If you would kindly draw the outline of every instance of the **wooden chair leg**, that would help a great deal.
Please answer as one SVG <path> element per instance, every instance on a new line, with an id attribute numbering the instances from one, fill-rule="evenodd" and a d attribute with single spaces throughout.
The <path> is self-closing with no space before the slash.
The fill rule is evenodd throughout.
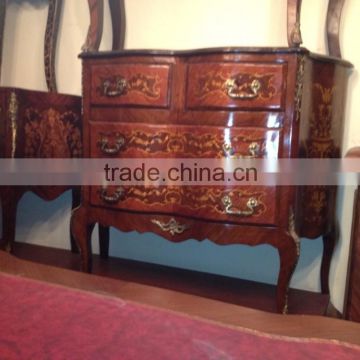
<path id="1" fill-rule="evenodd" d="M 78 207 L 80 206 L 81 200 L 81 192 L 80 187 L 77 187 L 72 189 L 72 212 Z M 70 238 L 71 252 L 74 253 L 79 253 L 79 250 L 74 237 L 71 230 L 70 231 Z"/>
<path id="2" fill-rule="evenodd" d="M 99 224 L 99 240 L 100 256 L 103 258 L 108 258 L 109 252 L 109 244 L 110 234 L 109 227 L 103 226 Z"/>
<path id="3" fill-rule="evenodd" d="M 281 247 L 278 248 L 278 250 L 280 261 L 280 266 L 278 279 L 277 286 L 277 312 L 285 314 L 288 312 L 288 293 L 290 281 L 297 264 L 300 253 L 300 245 L 299 240 L 297 236 L 294 232 L 284 232 L 282 235 L 284 240 Z"/>
<path id="4" fill-rule="evenodd" d="M 302 42 L 300 27 L 300 20 L 301 6 L 302 0 L 287 0 L 287 33 L 288 43 L 289 47 L 299 47 Z"/>
<path id="5" fill-rule="evenodd" d="M 326 23 L 327 39 L 328 51 L 330 56 L 341 58 L 341 52 L 339 38 L 340 22 L 342 9 L 344 4 L 345 0 L 329 0 L 327 14 Z"/>
<path id="6" fill-rule="evenodd" d="M 94 227 L 94 223 L 90 222 L 85 208 L 81 206 L 73 210 L 70 224 L 71 230 L 75 238 L 80 250 L 81 260 L 81 270 L 85 272 L 91 272 L 92 268 L 92 256 L 91 237 L 92 231 Z"/>
<path id="7" fill-rule="evenodd" d="M 112 33 L 113 39 L 112 46 L 112 50 L 120 50 L 124 48 L 125 34 L 126 22 L 125 9 L 124 0 L 109 0 L 109 4 L 111 16 L 112 26 Z"/>
<path id="8" fill-rule="evenodd" d="M 1 248 L 2 248 L 9 252 L 13 252 L 13 247 L 15 239 L 17 208 L 18 203 L 23 193 L 20 189 L 8 189 L 1 193 L 2 215 L 2 228 L 3 232 Z"/>
<path id="9" fill-rule="evenodd" d="M 103 226 L 99 224 L 99 228 L 98 232 L 99 240 L 100 256 L 103 258 L 108 258 L 109 252 L 109 244 L 110 236 L 109 227 Z M 72 190 L 72 212 L 74 212 L 76 208 L 80 207 L 81 201 L 81 191 L 79 187 L 77 187 Z M 80 253 L 75 239 L 71 230 L 70 229 L 71 251 L 74 253 Z"/>
<path id="10" fill-rule="evenodd" d="M 97 51 L 99 48 L 102 36 L 103 29 L 104 5 L 104 0 L 88 0 L 88 4 L 90 13 L 90 24 L 88 30 L 87 37 L 85 43 L 82 47 L 83 52 Z"/>
<path id="11" fill-rule="evenodd" d="M 58 32 L 63 0 L 49 0 L 49 6 L 47 22 L 45 34 L 44 49 L 44 58 L 45 74 L 48 90 L 51 92 L 57 92 L 57 88 L 55 71 L 56 51 Z"/>
<path id="12" fill-rule="evenodd" d="M 324 294 L 329 294 L 329 276 L 331 261 L 334 249 L 338 239 L 339 235 L 339 227 L 335 220 L 330 232 L 323 236 L 323 253 L 320 272 L 321 288 L 321 292 Z"/>
<path id="13" fill-rule="evenodd" d="M 98 51 L 102 37 L 104 16 L 104 0 L 88 0 L 88 4 L 90 13 L 90 23 L 85 43 L 82 47 L 83 52 Z M 112 50 L 120 50 L 124 48 L 125 30 L 126 21 L 124 0 L 109 0 L 109 4 L 112 23 L 112 35 L 113 37 Z"/>

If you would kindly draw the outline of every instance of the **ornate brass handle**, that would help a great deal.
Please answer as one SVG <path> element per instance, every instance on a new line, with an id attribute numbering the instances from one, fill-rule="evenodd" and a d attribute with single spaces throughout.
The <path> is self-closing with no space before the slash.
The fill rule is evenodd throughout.
<path id="1" fill-rule="evenodd" d="M 125 191 L 123 187 L 118 187 L 113 194 L 109 195 L 107 192 L 107 187 L 102 187 L 100 191 L 99 189 L 99 195 L 102 200 L 107 203 L 111 204 L 115 204 L 117 203 L 124 198 L 125 194 Z"/>
<path id="2" fill-rule="evenodd" d="M 152 219 L 151 222 L 158 226 L 162 231 L 169 232 L 171 235 L 180 234 L 182 233 L 189 228 L 189 226 L 185 224 L 181 224 L 177 222 L 174 218 L 171 218 L 168 223 L 165 223 L 155 219 Z"/>
<path id="3" fill-rule="evenodd" d="M 123 95 L 126 93 L 128 86 L 127 80 L 125 78 L 121 77 L 117 77 L 113 80 L 108 79 L 103 82 L 103 95 L 109 97 L 115 97 Z"/>
<path id="4" fill-rule="evenodd" d="M 243 155 L 235 156 L 235 151 L 231 144 L 227 143 L 226 142 L 223 146 L 223 150 L 225 154 L 225 156 L 229 158 L 248 159 L 255 158 L 259 157 L 260 153 L 260 144 L 256 142 L 252 142 L 248 147 L 248 155 Z"/>
<path id="5" fill-rule="evenodd" d="M 261 84 L 259 80 L 255 79 L 249 84 L 247 83 L 241 85 L 237 85 L 235 77 L 231 79 L 228 79 L 225 84 L 225 85 L 227 89 L 227 94 L 230 98 L 237 99 L 243 99 L 243 100 L 256 98 L 259 94 L 259 90 L 261 89 Z M 247 92 L 249 88 L 251 92 Z M 246 89 L 245 91 L 243 90 Z"/>
<path id="6" fill-rule="evenodd" d="M 115 141 L 113 146 L 109 146 L 109 138 L 106 136 L 102 136 L 99 142 L 101 151 L 105 154 L 108 155 L 114 155 L 118 154 L 121 149 L 124 145 L 125 143 L 125 139 L 122 135 L 117 133 L 115 136 Z"/>
<path id="7" fill-rule="evenodd" d="M 259 204 L 259 203 L 257 199 L 253 197 L 249 198 L 249 199 L 246 204 L 247 208 L 246 210 L 241 210 L 231 209 L 233 208 L 233 204 L 231 198 L 227 195 L 222 198 L 222 201 L 225 207 L 225 213 L 230 215 L 245 216 L 251 216 L 255 213 L 255 209 Z"/>

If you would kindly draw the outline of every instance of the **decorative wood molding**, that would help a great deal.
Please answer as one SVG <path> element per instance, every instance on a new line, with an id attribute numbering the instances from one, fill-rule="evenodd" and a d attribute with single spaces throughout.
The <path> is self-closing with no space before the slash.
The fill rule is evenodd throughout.
<path id="1" fill-rule="evenodd" d="M 294 210 L 292 209 L 290 209 L 289 218 L 289 225 L 288 232 L 289 234 L 293 239 L 295 243 L 297 250 L 297 255 L 300 256 L 300 246 L 301 240 L 297 233 L 296 234 L 295 221 L 295 217 Z"/>
<path id="2" fill-rule="evenodd" d="M 8 109 L 8 114 L 10 122 L 11 138 L 11 157 L 14 158 L 16 153 L 17 133 L 17 123 L 19 104 L 16 93 L 11 91 L 10 95 Z"/>
<path id="3" fill-rule="evenodd" d="M 298 62 L 297 77 L 296 81 L 295 98 L 295 117 L 297 123 L 300 119 L 303 91 L 304 75 L 305 71 L 305 58 L 303 55 L 298 57 Z"/>

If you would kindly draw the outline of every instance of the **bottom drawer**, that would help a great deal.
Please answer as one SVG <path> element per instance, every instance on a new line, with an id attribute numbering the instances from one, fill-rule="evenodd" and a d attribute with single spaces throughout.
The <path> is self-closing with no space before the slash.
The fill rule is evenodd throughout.
<path id="1" fill-rule="evenodd" d="M 90 204 L 116 209 L 142 212 L 171 214 L 187 216 L 200 219 L 238 223 L 276 225 L 276 219 L 277 187 L 254 186 L 248 187 L 194 186 L 190 187 L 186 186 L 141 186 L 97 187 L 93 186 L 90 191 Z"/>

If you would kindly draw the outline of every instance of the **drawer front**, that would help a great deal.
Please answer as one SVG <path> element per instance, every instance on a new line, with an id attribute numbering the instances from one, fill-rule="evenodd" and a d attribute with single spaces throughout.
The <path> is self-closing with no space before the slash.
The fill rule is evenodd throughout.
<path id="1" fill-rule="evenodd" d="M 196 158 L 251 158 L 262 157 L 274 158 L 278 157 L 280 136 L 281 130 L 269 130 L 261 128 L 228 128 L 211 126 L 149 125 L 139 123 L 131 124 L 97 123 L 90 123 L 90 133 L 91 157 L 106 157 L 111 156 L 123 158 L 135 157 L 144 158 L 153 157 L 164 158 L 173 157 Z"/>
<path id="2" fill-rule="evenodd" d="M 187 77 L 187 86 L 186 105 L 188 109 L 205 108 L 254 109 L 272 109 L 277 110 L 283 108 L 284 78 L 285 64 L 255 63 L 199 63 L 189 65 Z"/>
<path id="3" fill-rule="evenodd" d="M 134 106 L 161 107 L 165 108 L 169 106 L 169 93 L 170 69 L 171 65 L 163 64 L 154 65 L 140 64 L 117 64 L 115 65 L 94 65 L 91 69 L 91 101 L 93 104 L 106 105 L 125 105 Z"/>
<path id="4" fill-rule="evenodd" d="M 264 224 L 271 225 L 276 224 L 276 197 L 277 189 L 273 187 L 264 187 L 258 186 L 244 187 L 198 186 L 146 186 L 111 186 L 107 187 L 91 187 L 90 200 L 93 205 L 124 210 L 129 210 L 142 212 L 171 214 L 187 216 L 201 219 L 234 223 Z"/>

